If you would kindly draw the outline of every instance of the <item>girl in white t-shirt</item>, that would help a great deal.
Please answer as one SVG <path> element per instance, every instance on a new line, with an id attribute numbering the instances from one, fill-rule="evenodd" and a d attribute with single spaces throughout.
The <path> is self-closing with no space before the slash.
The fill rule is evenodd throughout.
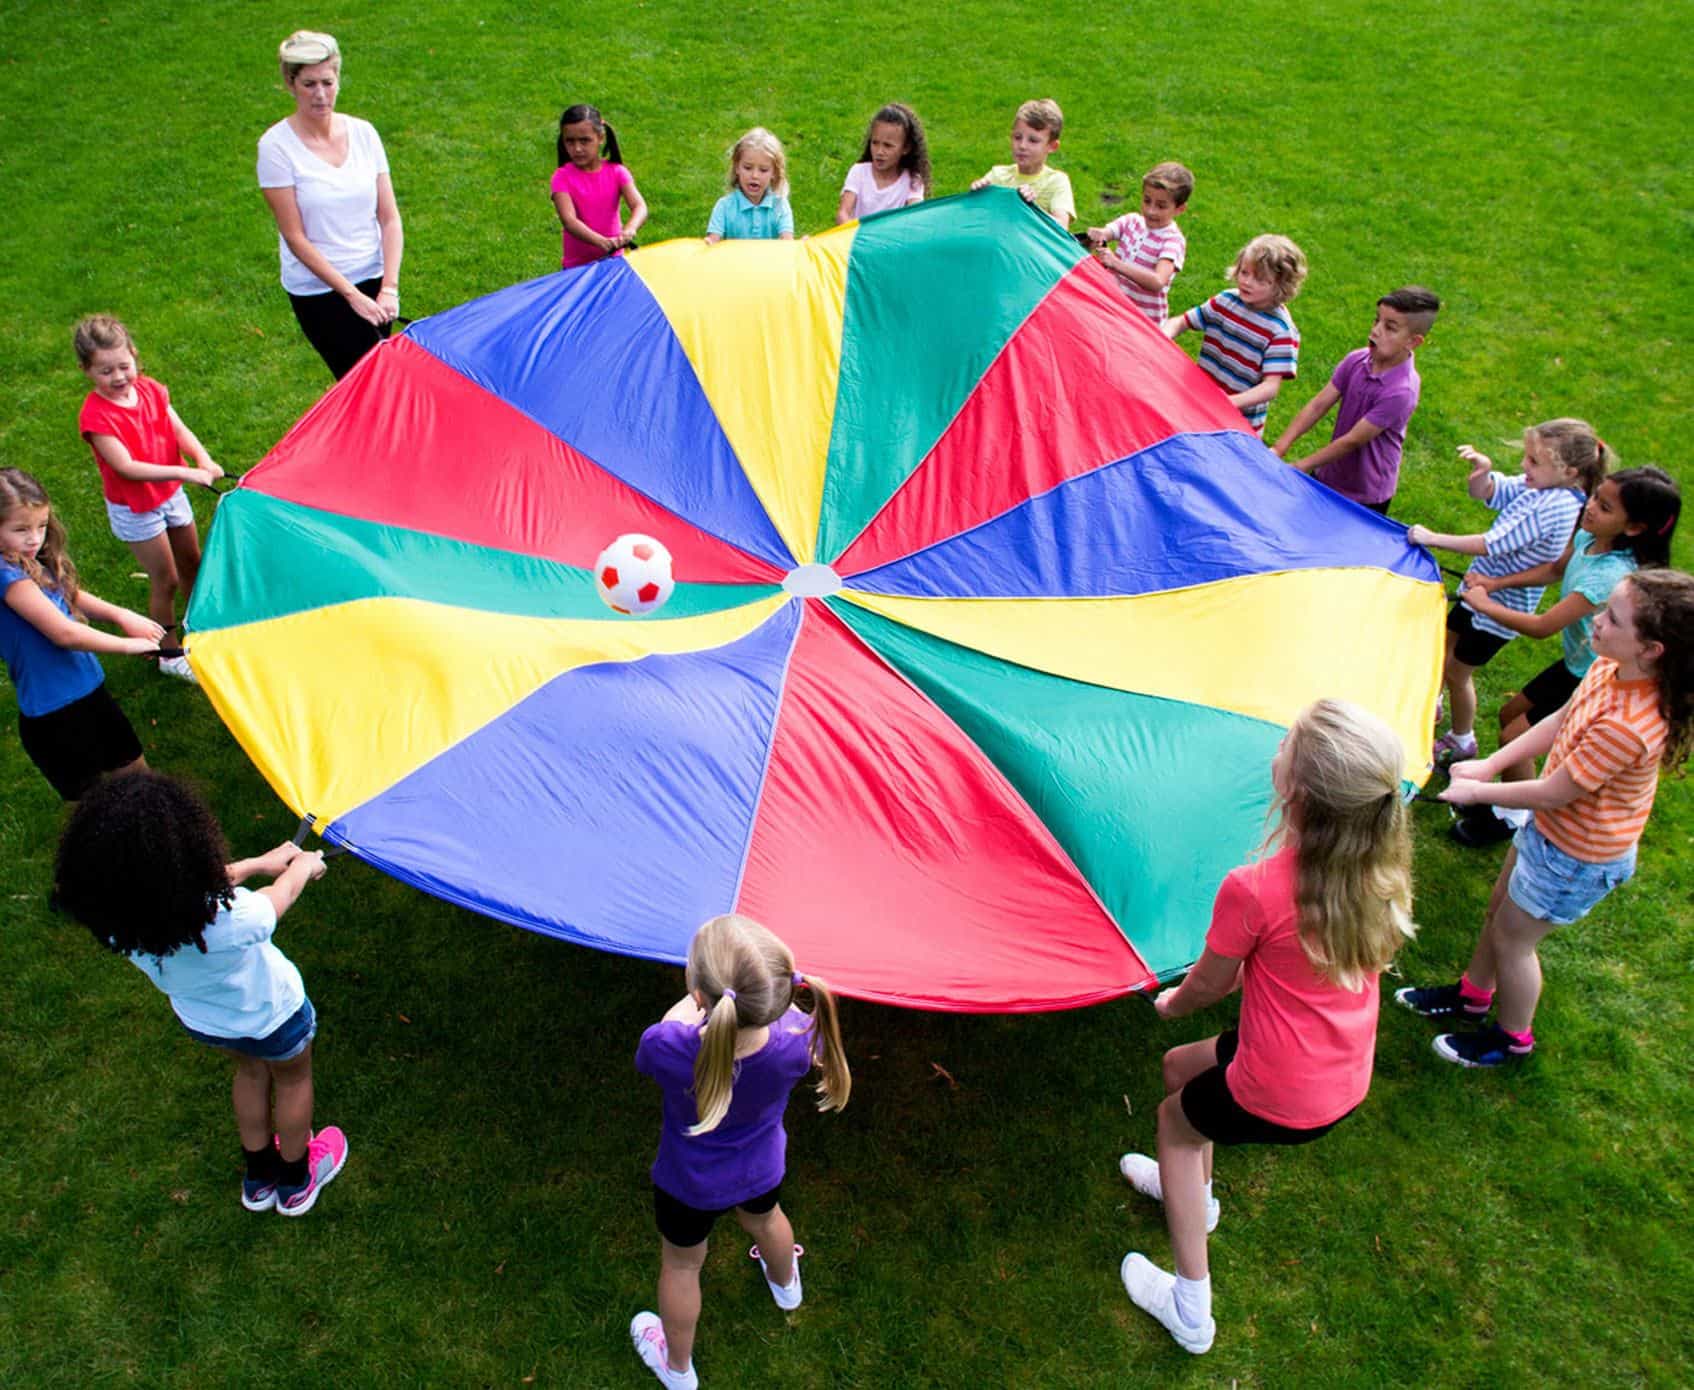
<path id="1" fill-rule="evenodd" d="M 878 110 L 871 120 L 859 162 L 851 167 L 844 183 L 836 219 L 838 224 L 921 202 L 928 194 L 931 181 L 930 162 L 922 123 L 913 109 L 901 103 L 889 103 Z"/>
<path id="2" fill-rule="evenodd" d="M 278 48 L 282 76 L 296 102 L 296 111 L 266 131 L 258 143 L 258 182 L 278 226 L 282 281 L 303 331 L 338 380 L 372 347 L 387 335 L 399 311 L 398 281 L 403 249 L 403 232 L 382 140 L 369 122 L 335 113 L 341 66 L 339 47 L 332 36 L 300 30 Z"/>
<path id="3" fill-rule="evenodd" d="M 54 895 L 55 905 L 86 926 L 103 946 L 129 959 L 168 997 L 180 1023 L 195 1040 L 234 1056 L 236 1071 L 232 1096 L 246 1164 L 241 1202 L 249 1210 L 303 1216 L 347 1160 L 347 1139 L 334 1125 L 313 1131 L 312 1045 L 317 1019 L 297 968 L 270 940 L 277 925 L 310 880 L 323 876 L 324 857 L 286 842 L 258 858 L 227 862 L 223 833 L 205 803 L 184 784 L 149 770 L 109 777 L 86 792 L 64 830 L 58 850 Z M 272 878 L 270 885 L 253 892 L 235 885 L 256 874 Z"/>

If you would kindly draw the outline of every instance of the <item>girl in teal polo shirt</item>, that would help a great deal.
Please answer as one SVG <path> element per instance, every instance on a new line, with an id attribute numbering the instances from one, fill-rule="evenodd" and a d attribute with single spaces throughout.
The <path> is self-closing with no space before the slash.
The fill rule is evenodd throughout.
<path id="1" fill-rule="evenodd" d="M 785 150 L 775 135 L 762 127 L 754 127 L 737 141 L 730 154 L 728 184 L 730 191 L 718 200 L 712 211 L 705 240 L 710 245 L 726 239 L 794 239 L 794 222 L 788 195 Z"/>

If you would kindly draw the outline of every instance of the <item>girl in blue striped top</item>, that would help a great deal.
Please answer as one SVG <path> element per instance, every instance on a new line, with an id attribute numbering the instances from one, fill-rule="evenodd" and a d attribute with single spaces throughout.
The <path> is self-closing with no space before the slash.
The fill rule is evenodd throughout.
<path id="1" fill-rule="evenodd" d="M 1470 495 L 1500 513 L 1494 524 L 1484 533 L 1449 536 L 1415 524 L 1406 532 L 1409 543 L 1476 557 L 1465 577 L 1464 584 L 1511 575 L 1556 561 L 1563 553 L 1589 498 L 1604 478 L 1613 455 L 1586 421 L 1561 417 L 1526 429 L 1524 436 L 1524 473 L 1516 478 L 1495 471 L 1491 460 L 1467 444 L 1457 450 L 1470 467 L 1467 484 Z M 1485 664 L 1516 635 L 1512 628 L 1476 611 L 1461 599 L 1453 604 L 1447 620 L 1444 684 L 1451 717 L 1450 731 L 1435 742 L 1432 757 L 1439 767 L 1476 756 L 1474 670 Z M 1518 613 L 1534 614 L 1544 591 L 1544 583 L 1495 590 L 1493 600 Z"/>

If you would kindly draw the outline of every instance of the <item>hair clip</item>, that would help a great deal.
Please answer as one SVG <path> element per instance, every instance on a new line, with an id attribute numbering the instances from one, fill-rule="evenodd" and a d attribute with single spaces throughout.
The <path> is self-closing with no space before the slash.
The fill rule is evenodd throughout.
<path id="1" fill-rule="evenodd" d="M 1677 516 L 1673 515 L 1668 517 L 1661 526 L 1657 534 L 1662 537 L 1669 536 L 1677 523 Z"/>
<path id="2" fill-rule="evenodd" d="M 792 978 L 792 985 L 795 989 L 801 986 L 805 983 L 805 977 L 800 971 L 794 971 Z"/>

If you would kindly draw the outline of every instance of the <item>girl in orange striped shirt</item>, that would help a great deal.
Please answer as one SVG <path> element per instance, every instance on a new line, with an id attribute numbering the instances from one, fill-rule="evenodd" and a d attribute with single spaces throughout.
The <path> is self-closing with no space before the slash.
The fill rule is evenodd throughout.
<path id="1" fill-rule="evenodd" d="M 1488 758 L 1455 764 L 1442 798 L 1459 805 L 1491 804 L 1531 809 L 1533 818 L 1517 835 L 1494 887 L 1481 935 L 1465 973 L 1456 984 L 1398 990 L 1395 1001 L 1427 1017 L 1483 1022 L 1498 1002 L 1497 1020 L 1478 1030 L 1437 1036 L 1433 1049 L 1444 1059 L 1466 1067 L 1496 1067 L 1518 1062 L 1534 1050 L 1532 1022 L 1542 986 L 1537 944 L 1556 927 L 1579 920 L 1634 873 L 1637 843 L 1653 805 L 1660 767 L 1680 769 L 1694 747 L 1694 577 L 1656 568 L 1621 579 L 1594 620 L 1591 638 L 1596 660 L 1567 704 Z M 1518 760 L 1548 754 L 1540 779 L 1497 783 L 1491 780 Z"/>

